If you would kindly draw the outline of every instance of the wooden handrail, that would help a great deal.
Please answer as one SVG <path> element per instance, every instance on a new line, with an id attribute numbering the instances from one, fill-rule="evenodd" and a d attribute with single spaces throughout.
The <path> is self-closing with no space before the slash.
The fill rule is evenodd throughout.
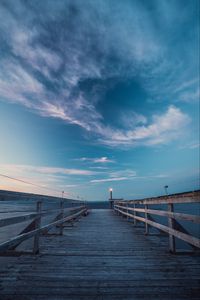
<path id="1" fill-rule="evenodd" d="M 83 205 L 81 206 L 67 208 L 63 209 L 63 201 L 61 207 L 60 205 L 60 210 L 57 209 L 44 212 L 41 211 L 41 201 L 37 201 L 37 212 L 29 214 L 17 216 L 6 218 L 0 220 L 0 227 L 2 227 L 16 224 L 33 219 L 34 219 L 32 223 L 27 226 L 20 234 L 0 244 L 0 252 L 4 252 L 11 249 L 13 250 L 20 244 L 27 239 L 34 237 L 33 253 L 35 254 L 39 253 L 39 237 L 41 233 L 46 233 L 53 227 L 59 225 L 60 229 L 60 235 L 64 234 L 63 233 L 63 223 L 70 221 L 87 212 L 87 207 Z M 46 225 L 41 226 L 41 216 L 51 215 L 53 213 L 58 213 L 56 217 L 52 222 Z M 67 212 L 73 212 L 75 213 L 66 215 Z"/>
<path id="2" fill-rule="evenodd" d="M 84 213 L 87 209 L 85 208 L 72 215 L 66 217 L 60 220 L 52 222 L 52 223 L 45 225 L 38 229 L 33 230 L 29 232 L 22 234 L 10 239 L 7 241 L 0 244 L 0 252 L 8 250 L 10 247 L 14 247 L 15 245 L 20 243 L 24 241 L 29 238 L 33 237 L 34 236 L 38 233 L 42 233 L 44 230 L 53 228 L 55 226 L 60 224 L 71 220 Z"/>
<path id="3" fill-rule="evenodd" d="M 116 201 L 116 203 L 120 203 L 137 204 L 166 204 L 170 203 L 174 204 L 183 203 L 199 203 L 200 201 L 200 190 L 188 193 L 187 193 L 180 195 L 174 195 L 155 197 L 151 198 L 147 198 L 139 200 L 130 200 Z"/>
<path id="4" fill-rule="evenodd" d="M 191 245 L 195 248 L 200 248 L 200 239 L 189 234 L 186 229 L 182 228 L 184 227 L 178 223 L 177 219 L 186 221 L 190 221 L 196 224 L 200 224 L 200 216 L 198 215 L 187 214 L 185 213 L 174 212 L 173 204 L 188 203 L 200 203 L 200 191 L 196 191 L 191 193 L 187 193 L 184 195 L 177 195 L 165 196 L 154 198 L 148 198 L 141 200 L 132 200 L 114 201 L 114 209 L 117 213 L 125 216 L 128 218 L 134 219 L 134 226 L 138 220 L 139 221 L 145 223 L 145 234 L 148 234 L 149 230 L 149 226 L 154 227 L 164 232 L 169 234 L 169 244 L 170 252 L 176 253 L 175 238 L 178 238 L 186 242 Z M 156 215 L 168 218 L 168 226 L 159 223 L 153 220 L 153 218 L 149 215 Z M 158 204 L 166 204 L 168 210 L 154 209 L 150 209 L 148 205 L 155 205 Z M 144 216 L 137 215 L 137 213 L 144 213 Z M 136 205 L 143 205 L 143 207 L 136 207 Z M 132 204 L 135 207 L 131 207 Z"/>
<path id="5" fill-rule="evenodd" d="M 146 213 L 145 212 L 150 214 L 157 215 L 161 216 L 170 217 L 174 219 L 179 219 L 187 221 L 190 221 L 194 223 L 200 224 L 200 216 L 192 215 L 191 214 L 179 213 L 172 212 L 159 210 L 150 209 L 146 209 L 146 210 L 142 208 L 135 208 L 124 206 L 115 205 L 115 207 L 117 207 L 130 211 L 142 212 Z"/>
<path id="6" fill-rule="evenodd" d="M 0 227 L 2 227 L 12 225 L 19 223 L 21 223 L 25 221 L 30 220 L 34 218 L 39 214 L 36 213 L 30 213 L 32 214 L 27 214 L 18 216 L 14 216 L 12 217 L 0 219 Z M 54 209 L 56 210 L 51 209 L 53 210 L 45 211 L 41 212 L 40 214 L 41 216 L 50 215 L 54 213 L 60 213 L 60 209 Z M 80 206 L 76 207 L 66 208 L 65 207 L 64 212 L 69 212 L 74 211 L 80 209 L 85 206 Z"/>

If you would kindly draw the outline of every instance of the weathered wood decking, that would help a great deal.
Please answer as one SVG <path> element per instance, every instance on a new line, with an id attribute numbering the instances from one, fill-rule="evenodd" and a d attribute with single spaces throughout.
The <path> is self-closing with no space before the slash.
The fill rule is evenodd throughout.
<path id="1" fill-rule="evenodd" d="M 76 300 L 89 299 L 105 300 L 124 299 L 174 299 L 178 300 L 189 299 L 199 299 L 200 287 L 200 267 L 197 256 L 168 254 L 168 237 L 163 237 L 159 235 L 144 236 L 144 228 L 135 227 L 124 218 L 115 215 L 112 210 L 99 210 L 91 210 L 89 215 L 80 219 L 73 227 L 64 227 L 64 236 L 47 236 L 41 237 L 41 253 L 37 255 L 24 255 L 17 257 L 0 257 L 0 300 L 40 300 L 44 299 L 53 300 L 76 299 Z"/>

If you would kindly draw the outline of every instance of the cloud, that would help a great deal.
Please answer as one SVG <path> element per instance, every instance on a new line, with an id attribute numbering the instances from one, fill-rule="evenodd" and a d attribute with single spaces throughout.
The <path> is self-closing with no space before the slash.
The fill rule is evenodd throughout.
<path id="1" fill-rule="evenodd" d="M 172 24 L 176 24 L 176 31 L 178 36 L 182 36 L 181 28 L 190 16 L 190 11 L 182 10 L 181 18 L 174 15 L 181 7 L 179 3 L 157 3 L 156 9 L 152 7 L 151 14 L 148 7 L 135 1 L 128 1 L 124 3 L 113 1 L 81 1 L 63 1 L 47 3 L 42 1 L 38 4 L 32 3 L 30 8 L 29 4 L 23 1 L 18 1 L 14 7 L 11 0 L 1 4 L 0 21 L 1 29 L 0 36 L 3 41 L 1 49 L 0 68 L 0 94 L 2 100 L 20 104 L 42 116 L 60 119 L 66 123 L 77 125 L 84 129 L 88 137 L 92 137 L 100 143 L 111 146 L 158 145 L 171 141 L 178 137 L 182 126 L 187 123 L 188 118 L 180 109 L 170 106 L 167 112 L 160 116 L 154 115 L 151 124 L 147 117 L 132 110 L 124 116 L 117 126 L 111 125 L 98 108 L 100 103 L 109 89 L 109 82 L 117 83 L 126 79 L 131 80 L 136 77 L 140 79 L 141 86 L 156 101 L 161 98 L 172 97 L 173 93 L 185 93 L 178 97 L 184 101 L 194 98 L 197 94 L 187 94 L 191 84 L 188 80 L 193 72 L 194 59 L 191 59 L 191 51 L 179 51 L 179 46 L 175 45 L 170 33 Z M 189 44 L 190 49 L 194 44 Z"/>
<path id="2" fill-rule="evenodd" d="M 108 168 L 109 167 L 96 166 L 92 166 L 88 168 L 92 169 L 96 169 L 103 170 L 107 170 Z"/>
<path id="3" fill-rule="evenodd" d="M 191 103 L 195 101 L 197 101 L 195 102 L 199 101 L 200 97 L 200 93 L 199 86 L 196 90 L 192 90 L 186 91 L 181 93 L 178 100 L 181 101 L 189 103 Z"/>
<path id="4" fill-rule="evenodd" d="M 120 130 L 116 131 L 110 130 L 104 132 L 105 138 L 100 140 L 101 142 L 111 146 L 120 145 L 131 145 L 129 144 L 138 145 L 151 145 L 166 144 L 180 136 L 186 126 L 190 122 L 190 118 L 179 109 L 174 106 L 169 106 L 167 112 L 162 115 L 153 115 L 151 123 L 145 125 L 137 126 L 132 130 L 124 131 Z"/>
<path id="5" fill-rule="evenodd" d="M 80 169 L 71 169 L 67 168 L 51 167 L 38 166 L 22 165 L 14 165 L 2 164 L 1 167 L 2 170 L 8 171 L 15 174 L 16 173 L 20 173 L 24 172 L 41 174 L 52 175 L 60 174 L 61 175 L 65 175 L 90 176 L 98 174 L 98 173 L 99 172 L 95 171 Z"/>
<path id="6" fill-rule="evenodd" d="M 94 183 L 99 183 L 106 182 L 121 181 L 129 179 L 126 177 L 118 177 L 116 178 L 112 177 L 114 178 L 110 178 L 98 179 L 92 180 L 89 182 Z"/>
<path id="7" fill-rule="evenodd" d="M 73 191 L 74 188 L 79 188 L 81 185 L 81 179 L 97 175 L 101 172 L 99 172 L 90 170 L 80 169 L 59 168 L 55 167 L 33 166 L 31 165 L 7 164 L 0 164 L 0 175 L 1 179 L 0 188 L 2 189 L 20 191 L 32 193 L 37 193 L 50 195 L 61 196 L 61 192 L 64 190 L 66 196 L 73 198 L 77 198 Z M 74 190 L 77 193 L 79 193 L 79 189 Z"/>
<path id="8" fill-rule="evenodd" d="M 200 147 L 200 143 L 198 143 L 190 145 L 190 149 L 195 149 Z"/>
<path id="9" fill-rule="evenodd" d="M 189 88 L 193 87 L 197 84 L 198 86 L 199 82 L 199 78 L 194 78 L 189 80 L 188 80 L 180 83 L 180 85 L 176 87 L 175 91 L 173 92 L 179 92 L 184 90 L 188 88 L 189 86 Z"/>
<path id="10" fill-rule="evenodd" d="M 166 178 L 169 176 L 165 174 L 150 175 L 142 176 L 136 176 L 136 172 L 134 171 L 128 170 L 124 170 L 126 171 L 122 171 L 114 172 L 109 174 L 110 177 L 109 178 L 105 178 L 90 180 L 90 183 L 97 183 L 112 182 L 117 181 L 134 180 L 147 180 L 151 179 Z M 121 175 L 123 176 L 120 176 Z M 126 175 L 128 176 L 125 176 Z"/>
<path id="11" fill-rule="evenodd" d="M 200 147 L 200 144 L 197 140 L 196 142 L 192 142 L 188 143 L 185 145 L 180 147 L 180 149 L 196 149 Z"/>
<path id="12" fill-rule="evenodd" d="M 108 163 L 114 163 L 115 161 L 111 159 L 110 159 L 107 157 L 94 158 L 90 158 L 82 157 L 83 158 L 76 159 L 74 160 L 90 162 L 95 163 L 103 163 L 101 164 Z"/>
<path id="13" fill-rule="evenodd" d="M 137 173 L 135 172 L 137 171 L 126 169 L 124 170 L 114 171 L 109 173 L 109 175 L 111 178 L 122 177 L 130 178 L 135 177 Z"/>
<path id="14" fill-rule="evenodd" d="M 121 114 L 121 121 L 124 127 L 127 128 L 132 128 L 136 126 L 137 125 L 141 124 L 145 124 L 147 123 L 147 119 L 144 115 L 136 113 L 135 111 L 126 111 Z"/>
<path id="15" fill-rule="evenodd" d="M 93 183 L 99 183 L 106 182 L 119 181 L 130 180 L 134 177 L 136 176 L 136 171 L 127 169 L 125 170 L 120 170 L 111 172 L 107 172 L 107 176 L 108 174 L 109 178 L 94 179 L 89 182 Z"/>

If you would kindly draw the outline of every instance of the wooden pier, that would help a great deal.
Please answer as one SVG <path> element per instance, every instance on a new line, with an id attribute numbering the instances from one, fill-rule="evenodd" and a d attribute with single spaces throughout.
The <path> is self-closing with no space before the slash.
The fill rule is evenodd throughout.
<path id="1" fill-rule="evenodd" d="M 62 300 L 67 299 L 86 300 L 113 300 L 122 299 L 126 300 L 143 299 L 174 299 L 178 300 L 189 299 L 199 299 L 200 291 L 200 269 L 198 252 L 190 253 L 174 254 L 169 252 L 169 237 L 161 232 L 144 234 L 146 229 L 146 222 L 143 227 L 141 222 L 136 224 L 132 218 L 131 213 L 135 216 L 134 211 L 129 213 L 118 206 L 124 206 L 124 202 L 116 204 L 115 209 L 92 209 L 86 217 L 85 208 L 79 208 L 76 217 L 74 212 L 73 223 L 69 222 L 69 216 L 62 225 L 62 230 L 60 234 L 60 228 L 56 228 L 44 234 L 44 229 L 40 226 L 39 247 L 39 254 L 35 255 L 20 251 L 14 253 L 7 251 L 0 256 L 0 300 Z M 173 218 L 172 213 L 166 216 Z M 170 239 L 174 232 L 170 231 Z M 123 211 L 119 217 L 119 211 Z M 79 217 L 84 214 L 84 217 Z"/>

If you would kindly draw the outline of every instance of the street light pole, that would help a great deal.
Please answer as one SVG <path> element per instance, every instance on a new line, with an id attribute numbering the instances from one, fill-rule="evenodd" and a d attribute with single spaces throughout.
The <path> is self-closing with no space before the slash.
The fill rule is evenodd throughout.
<path id="1" fill-rule="evenodd" d="M 112 200 L 112 195 L 113 189 L 111 188 L 109 189 L 110 193 L 110 200 Z"/>
<path id="2" fill-rule="evenodd" d="M 167 188 L 168 190 L 168 185 L 164 186 L 166 196 L 168 196 L 168 192 Z"/>
<path id="3" fill-rule="evenodd" d="M 109 201 L 110 203 L 110 207 L 112 210 L 113 204 L 113 199 L 112 195 L 113 189 L 111 188 L 109 189 L 110 195 Z"/>

